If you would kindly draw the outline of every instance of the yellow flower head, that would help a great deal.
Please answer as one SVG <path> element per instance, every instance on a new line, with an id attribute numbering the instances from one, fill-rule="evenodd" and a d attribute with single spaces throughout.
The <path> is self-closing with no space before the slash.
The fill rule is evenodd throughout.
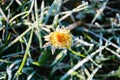
<path id="1" fill-rule="evenodd" d="M 45 35 L 45 40 L 49 42 L 53 47 L 60 48 L 71 48 L 72 42 L 72 33 L 71 35 L 70 30 L 68 30 L 57 28 L 55 31 L 46 36 Z"/>

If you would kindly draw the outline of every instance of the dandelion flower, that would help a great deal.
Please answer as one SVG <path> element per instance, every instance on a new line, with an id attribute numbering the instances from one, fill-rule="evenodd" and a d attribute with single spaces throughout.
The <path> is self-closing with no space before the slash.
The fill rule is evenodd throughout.
<path id="1" fill-rule="evenodd" d="M 49 34 L 50 35 L 44 36 L 45 40 L 45 41 L 49 41 L 42 47 L 46 47 L 50 45 L 53 47 L 61 49 L 59 48 L 71 48 L 72 42 L 72 33 L 71 35 L 70 30 L 67 30 L 63 28 L 58 28 L 60 27 L 56 28 L 57 29 Z"/>

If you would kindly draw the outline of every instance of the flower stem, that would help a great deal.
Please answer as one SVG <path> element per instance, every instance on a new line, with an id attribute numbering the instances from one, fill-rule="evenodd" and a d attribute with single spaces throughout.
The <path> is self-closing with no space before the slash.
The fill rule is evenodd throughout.
<path id="1" fill-rule="evenodd" d="M 70 48 L 68 48 L 69 51 L 76 55 L 82 57 L 86 57 L 84 55 L 75 51 Z"/>

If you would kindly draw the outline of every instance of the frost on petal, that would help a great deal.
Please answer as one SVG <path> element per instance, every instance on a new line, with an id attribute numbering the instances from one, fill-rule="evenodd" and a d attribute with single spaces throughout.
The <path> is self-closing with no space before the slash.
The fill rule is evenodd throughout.
<path id="1" fill-rule="evenodd" d="M 50 44 L 50 42 L 48 42 L 44 44 L 43 47 L 44 48 L 48 47 Z"/>

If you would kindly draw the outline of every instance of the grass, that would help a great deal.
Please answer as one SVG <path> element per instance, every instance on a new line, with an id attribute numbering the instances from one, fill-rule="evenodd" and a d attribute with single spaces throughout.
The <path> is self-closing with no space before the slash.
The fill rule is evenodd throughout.
<path id="1" fill-rule="evenodd" d="M 0 2 L 0 60 L 0 80 L 119 80 L 120 78 L 120 32 L 120 13 L 119 9 L 120 5 L 119 6 L 120 1 L 104 0 L 91 0 L 87 2 L 84 0 L 10 0 L 6 1 L 2 0 Z M 46 41 L 44 40 L 44 36 L 48 35 L 55 30 L 59 25 L 61 29 L 63 25 L 66 30 L 69 30 L 72 35 L 73 41 L 71 48 L 67 49 L 55 49 L 50 46 L 43 48 L 43 46 L 47 46 L 49 43 L 45 45 Z"/>

